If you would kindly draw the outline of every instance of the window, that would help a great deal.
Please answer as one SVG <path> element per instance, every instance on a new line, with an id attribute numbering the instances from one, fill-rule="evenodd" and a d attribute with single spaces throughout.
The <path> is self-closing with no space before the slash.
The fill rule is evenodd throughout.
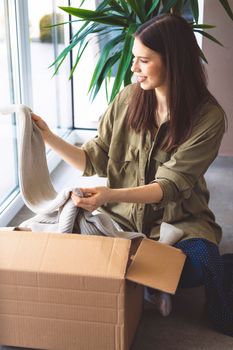
<path id="1" fill-rule="evenodd" d="M 56 26 L 48 29 L 48 25 L 69 20 L 67 16 L 59 10 L 59 6 L 68 6 L 68 0 L 22 0 L 18 1 L 10 0 L 8 1 L 0 1 L 0 87 L 0 106 L 16 103 L 22 103 L 28 105 L 38 114 L 43 116 L 51 127 L 62 136 L 67 134 L 72 125 L 72 104 L 71 83 L 68 79 L 70 68 L 70 61 L 66 60 L 57 74 L 53 77 L 54 70 L 49 67 L 62 49 L 69 41 L 69 28 L 65 26 Z M 1 164 L 0 181 L 0 226 L 6 225 L 14 214 L 19 208 L 18 200 L 19 191 L 17 169 L 18 165 L 17 152 L 17 127 L 14 114 L 7 116 L 0 116 L 0 160 Z"/>
<path id="2" fill-rule="evenodd" d="M 58 26 L 51 28 L 47 27 L 53 24 L 60 23 L 68 21 L 68 16 L 63 11 L 59 10 L 59 6 L 66 6 L 68 1 L 55 1 L 41 0 L 37 2 L 33 0 L 28 0 L 28 7 L 30 38 L 31 69 L 32 83 L 32 95 L 33 109 L 40 115 L 44 116 L 51 127 L 70 127 L 72 118 L 71 99 L 71 83 L 68 79 L 70 69 L 69 60 L 64 61 L 58 72 L 53 78 L 54 68 L 47 68 L 53 63 L 59 52 L 61 52 L 68 43 L 69 39 L 69 30 L 68 26 Z"/>
<path id="3" fill-rule="evenodd" d="M 17 161 L 16 150 L 15 127 L 15 123 L 14 116 L 8 115 L 10 116 L 0 116 L 0 162 L 1 166 L 0 179 L 0 209 L 9 196 L 14 192 L 18 185 L 17 174 Z M 1 71 L 0 88 L 0 106 L 4 106 L 13 102 L 14 98 L 12 87 L 13 86 L 12 75 L 12 64 L 9 37 L 9 25 L 7 13 L 7 8 L 4 7 L 4 3 L 2 0 L 0 3 L 0 67 Z"/>

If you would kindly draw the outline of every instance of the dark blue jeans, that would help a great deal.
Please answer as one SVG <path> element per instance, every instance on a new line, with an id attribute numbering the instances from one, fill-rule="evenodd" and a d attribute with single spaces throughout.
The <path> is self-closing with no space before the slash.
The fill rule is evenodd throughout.
<path id="1" fill-rule="evenodd" d="M 174 245 L 177 248 L 181 249 L 185 253 L 186 257 L 185 265 L 184 266 L 178 288 L 190 288 L 199 286 L 204 284 L 204 272 L 203 259 L 203 255 L 209 254 L 208 246 L 214 244 L 206 240 L 200 239 L 191 239 L 182 241 Z"/>

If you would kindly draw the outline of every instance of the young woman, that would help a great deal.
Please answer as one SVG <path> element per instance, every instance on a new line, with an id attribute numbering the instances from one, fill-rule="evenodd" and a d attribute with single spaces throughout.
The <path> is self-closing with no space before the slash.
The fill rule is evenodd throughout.
<path id="1" fill-rule="evenodd" d="M 44 139 L 65 161 L 83 171 L 85 176 L 97 174 L 108 178 L 108 187 L 82 188 L 85 197 L 81 198 L 73 193 L 72 198 L 76 205 L 92 212 L 98 208 L 112 217 L 123 229 L 142 232 L 152 239 L 159 239 L 160 226 L 162 222 L 170 223 L 184 232 L 183 239 L 175 245 L 187 255 L 186 263 L 181 277 L 180 286 L 189 287 L 205 284 L 209 314 L 215 326 L 226 333 L 230 332 L 232 317 L 227 299 L 223 289 L 223 264 L 217 246 L 221 238 L 221 230 L 208 206 L 209 195 L 203 175 L 217 155 L 225 129 L 225 116 L 223 110 L 207 88 L 204 68 L 199 55 L 199 49 L 190 25 L 183 18 L 169 14 L 150 19 L 137 30 L 133 47 L 133 61 L 132 68 L 138 83 L 128 86 L 120 92 L 101 119 L 97 137 L 78 148 L 67 143 L 51 132 L 47 125 L 40 117 L 33 115 L 34 120 L 40 128 Z M 169 296 L 150 290 L 149 296 L 157 305 L 162 315 L 166 315 L 172 310 Z"/>

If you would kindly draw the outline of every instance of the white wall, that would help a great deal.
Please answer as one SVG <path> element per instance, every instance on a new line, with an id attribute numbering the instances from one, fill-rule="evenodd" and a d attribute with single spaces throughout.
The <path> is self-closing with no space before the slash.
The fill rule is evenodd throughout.
<path id="1" fill-rule="evenodd" d="M 204 4 L 203 23 L 216 25 L 216 28 L 209 30 L 209 33 L 218 39 L 224 46 L 224 48 L 212 42 L 208 39 L 204 38 L 202 47 L 209 64 L 206 67 L 209 79 L 209 89 L 218 100 L 225 110 L 228 120 L 228 130 L 225 135 L 220 150 L 220 155 L 233 156 L 233 21 L 228 16 L 218 0 L 205 0 Z M 233 10 L 233 0 L 228 0 L 231 7 Z"/>

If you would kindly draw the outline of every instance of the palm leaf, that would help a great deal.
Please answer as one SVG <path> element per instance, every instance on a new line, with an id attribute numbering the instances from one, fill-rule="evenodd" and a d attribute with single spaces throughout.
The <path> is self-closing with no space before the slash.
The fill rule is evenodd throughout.
<path id="1" fill-rule="evenodd" d="M 181 16 L 182 15 L 183 7 L 183 0 L 177 0 L 175 4 L 171 7 L 170 12 L 177 15 Z"/>
<path id="2" fill-rule="evenodd" d="M 153 1 L 150 7 L 150 9 L 147 13 L 147 16 L 150 16 L 152 13 L 160 3 L 160 0 L 157 0 Z"/>
<path id="3" fill-rule="evenodd" d="M 122 34 L 121 32 L 121 34 L 109 41 L 104 47 L 93 74 L 91 82 L 88 91 L 90 91 L 97 81 L 98 80 L 103 68 L 106 61 L 110 53 L 110 51 L 116 47 L 116 45 L 123 41 L 124 37 L 125 39 L 125 34 Z"/>
<path id="4" fill-rule="evenodd" d="M 64 60 L 70 51 L 77 45 L 81 43 L 85 39 L 88 34 L 95 32 L 96 28 L 97 25 L 95 23 L 91 25 L 84 31 L 86 24 L 84 25 L 72 39 L 71 43 L 63 50 L 55 60 L 49 67 L 50 69 L 52 66 L 56 66 L 56 68 L 54 74 L 54 76 L 57 72 L 61 64 Z M 59 64 L 58 65 L 58 66 L 55 65 Z M 59 62 L 60 60 L 60 64 Z"/>
<path id="5" fill-rule="evenodd" d="M 192 24 L 192 28 L 195 29 L 197 28 L 198 30 L 198 28 L 203 29 L 211 29 L 217 27 L 213 25 L 203 24 Z"/>
<path id="6" fill-rule="evenodd" d="M 222 5 L 230 18 L 233 20 L 233 13 L 229 4 L 227 0 L 219 0 Z"/>
<path id="7" fill-rule="evenodd" d="M 163 7 L 161 11 L 161 13 L 165 13 L 170 12 L 171 8 L 176 4 L 177 0 L 168 0 L 163 2 Z"/>
<path id="8" fill-rule="evenodd" d="M 132 70 L 131 72 L 132 58 L 125 74 L 124 79 L 124 86 L 126 86 L 130 84 L 131 84 L 132 74 L 133 76 Z"/>
<path id="9" fill-rule="evenodd" d="M 141 22 L 142 23 L 146 21 L 146 17 L 144 9 L 144 0 L 127 0 L 128 3 L 136 15 L 137 15 Z"/>
<path id="10" fill-rule="evenodd" d="M 73 47 L 77 45 L 79 40 L 77 39 L 73 41 L 72 42 L 72 43 L 65 48 L 59 55 L 55 60 L 49 67 L 50 68 L 55 65 L 61 60 L 63 61 L 64 59 L 67 55 L 72 49 Z"/>
<path id="11" fill-rule="evenodd" d="M 130 14 L 130 13 L 127 2 L 124 0 L 119 0 L 119 2 L 124 10 L 126 12 L 124 13 Z"/>
<path id="12" fill-rule="evenodd" d="M 131 25 L 130 25 L 125 37 L 124 46 L 122 50 L 122 51 L 119 63 L 117 73 L 112 90 L 110 100 L 111 102 L 119 91 L 125 75 L 131 61 L 132 55 L 133 38 L 132 35 L 136 30 L 138 26 L 137 24 L 133 24 Z"/>
<path id="13" fill-rule="evenodd" d="M 101 12 L 105 11 L 108 6 L 112 6 L 112 4 L 114 0 L 102 0 L 98 5 L 96 8 L 96 11 L 100 11 Z"/>
<path id="14" fill-rule="evenodd" d="M 81 18 L 84 20 L 93 21 L 99 23 L 107 24 L 112 25 L 116 25 L 126 27 L 127 25 L 127 18 L 119 15 L 114 15 L 110 16 L 110 15 L 103 12 L 94 11 L 90 10 L 83 9 L 70 7 L 58 7 L 71 15 Z"/>
<path id="15" fill-rule="evenodd" d="M 201 34 L 206 37 L 212 41 L 213 41 L 221 46 L 223 46 L 219 41 L 208 33 L 207 33 L 203 31 L 194 29 L 194 32 L 197 32 Z"/>
<path id="16" fill-rule="evenodd" d="M 76 58 L 76 60 L 72 68 L 69 76 L 69 80 L 70 80 L 77 66 L 77 65 L 79 62 L 88 44 L 88 42 L 86 42 L 82 48 L 82 45 L 79 46 L 79 48 Z"/>
<path id="17" fill-rule="evenodd" d="M 103 82 L 107 76 L 109 72 L 112 68 L 115 63 L 120 59 L 121 53 L 122 52 L 118 52 L 114 54 L 114 55 L 107 59 L 102 69 L 98 79 L 95 85 L 94 84 L 91 90 L 91 92 L 92 99 L 93 101 L 99 91 Z M 108 95 L 107 98 L 108 100 Z"/>
<path id="18" fill-rule="evenodd" d="M 198 45 L 199 51 L 199 55 L 202 59 L 204 62 L 208 64 L 208 62 L 203 52 L 199 46 Z"/>
<path id="19" fill-rule="evenodd" d="M 190 0 L 190 2 L 192 13 L 196 23 L 198 23 L 199 15 L 199 9 L 198 0 Z"/>
<path id="20" fill-rule="evenodd" d="M 119 1 L 114 0 L 110 0 L 109 3 L 111 7 L 111 9 L 117 11 L 115 12 L 121 13 L 125 15 L 127 13 L 123 7 L 117 2 Z"/>

